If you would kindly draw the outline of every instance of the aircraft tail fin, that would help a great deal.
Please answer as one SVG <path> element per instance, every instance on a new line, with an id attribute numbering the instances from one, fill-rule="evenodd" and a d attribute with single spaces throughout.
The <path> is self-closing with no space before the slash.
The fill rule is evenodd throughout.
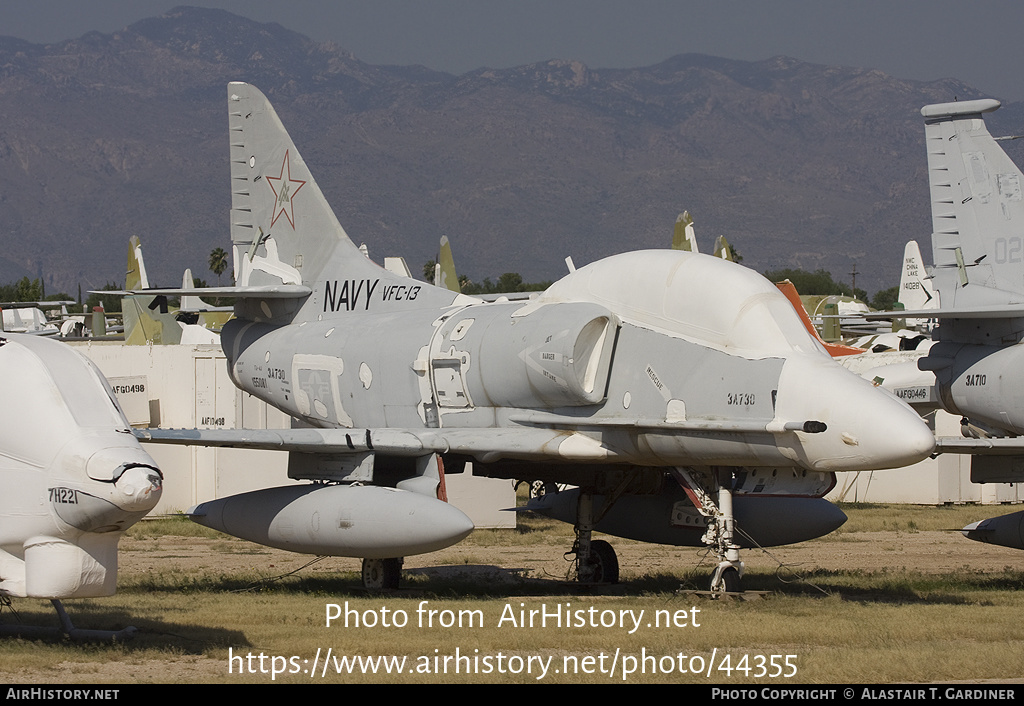
<path id="1" fill-rule="evenodd" d="M 906 310 L 927 309 L 934 309 L 939 308 L 939 297 L 935 291 L 933 282 L 924 265 L 919 246 L 915 240 L 907 241 L 905 248 L 898 300 Z"/>
<path id="2" fill-rule="evenodd" d="M 1000 107 L 999 101 L 987 99 L 930 105 L 922 109 L 925 127 L 933 226 L 932 239 L 935 289 L 941 292 L 943 309 L 964 309 L 1020 303 L 1024 295 L 1024 176 L 989 133 L 982 116 Z"/>
<path id="3" fill-rule="evenodd" d="M 122 317 L 125 345 L 133 345 L 177 343 L 180 337 L 180 328 L 174 320 L 173 316 L 166 313 L 166 299 L 161 300 L 151 295 L 126 295 L 121 300 Z M 125 290 L 139 290 L 148 289 L 150 285 L 143 257 L 140 239 L 136 236 L 130 236 L 125 281 Z"/>
<path id="4" fill-rule="evenodd" d="M 211 288 L 198 292 L 177 293 L 234 297 L 236 318 L 281 323 L 320 319 L 326 314 L 369 310 L 372 301 L 393 310 L 451 304 L 455 295 L 386 269 L 371 261 L 345 232 L 265 94 L 247 83 L 228 84 L 231 188 L 231 238 L 237 285 L 232 288 Z"/>
<path id="5" fill-rule="evenodd" d="M 125 285 L 125 290 L 140 289 L 145 289 L 149 287 L 149 283 L 145 268 L 140 241 L 138 236 L 133 235 L 130 239 L 128 252 Z"/>
<path id="6" fill-rule="evenodd" d="M 361 254 L 345 232 L 266 96 L 254 86 L 235 82 L 228 85 L 232 206 L 231 211 L 232 253 L 239 287 L 259 287 L 289 285 L 312 285 L 326 268 L 331 267 L 342 277 L 366 276 L 371 270 L 375 275 L 382 270 Z"/>
<path id="7" fill-rule="evenodd" d="M 192 295 L 181 295 L 179 310 L 183 312 L 196 312 L 206 308 L 200 298 Z M 186 268 L 183 274 L 182 283 L 182 288 L 186 290 L 194 288 L 195 284 L 190 268 Z"/>
<path id="8" fill-rule="evenodd" d="M 939 295 L 935 290 L 933 280 L 925 268 L 918 243 L 912 239 L 906 243 L 903 261 L 903 266 L 897 302 L 906 310 L 938 309 L 940 304 Z M 907 325 L 916 326 L 924 321 L 920 319 L 913 319 L 905 321 L 903 327 Z"/>
<path id="9" fill-rule="evenodd" d="M 673 236 L 672 249 L 694 252 L 698 252 L 692 216 L 686 211 L 678 215 L 675 223 Z"/>
<path id="10" fill-rule="evenodd" d="M 461 293 L 461 288 L 455 268 L 451 247 L 447 236 L 442 236 L 440 240 L 440 247 L 438 261 L 438 266 L 440 277 L 435 281 L 435 285 L 457 293 Z"/>
<path id="11" fill-rule="evenodd" d="M 724 235 L 719 235 L 716 240 L 714 246 L 714 256 L 730 261 L 734 261 L 734 257 L 730 245 Z"/>

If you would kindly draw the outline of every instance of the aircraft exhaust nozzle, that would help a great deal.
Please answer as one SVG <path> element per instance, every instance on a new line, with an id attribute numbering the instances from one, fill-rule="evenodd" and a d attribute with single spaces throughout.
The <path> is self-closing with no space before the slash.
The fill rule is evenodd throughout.
<path id="1" fill-rule="evenodd" d="M 368 558 L 393 558 L 431 552 L 453 545 L 467 536 L 474 527 L 472 521 L 454 506 L 419 493 L 389 487 L 308 484 L 272 488 L 245 493 L 199 504 L 185 513 L 197 523 L 249 541 L 289 551 L 311 554 Z"/>

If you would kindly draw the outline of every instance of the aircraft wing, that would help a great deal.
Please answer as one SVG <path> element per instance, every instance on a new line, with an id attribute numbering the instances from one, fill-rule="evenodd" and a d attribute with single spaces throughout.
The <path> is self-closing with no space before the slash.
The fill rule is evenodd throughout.
<path id="1" fill-rule="evenodd" d="M 301 428 L 275 430 L 179 429 L 156 429 L 134 430 L 135 436 L 142 441 L 157 443 L 291 451 L 310 453 L 356 453 L 375 452 L 398 456 L 420 456 L 432 453 L 454 453 L 470 455 L 484 463 L 504 458 L 539 459 L 561 456 L 567 460 L 591 460 L 608 458 L 610 452 L 590 437 L 555 429 L 372 429 L 333 429 Z M 561 448 L 572 438 L 568 448 Z"/>
<path id="2" fill-rule="evenodd" d="M 977 455 L 1017 455 L 1024 454 L 1024 437 L 986 438 L 937 437 L 935 453 L 951 453 Z"/>
<path id="3" fill-rule="evenodd" d="M 17 308 L 37 308 L 41 309 L 58 308 L 64 306 L 73 305 L 77 302 L 70 300 L 55 300 L 51 301 L 31 301 L 9 302 L 0 302 L 0 308 L 8 309 Z"/>
<path id="4" fill-rule="evenodd" d="M 373 452 L 398 456 L 420 456 L 433 453 L 470 455 L 480 462 L 491 462 L 503 459 L 612 462 L 629 460 L 593 437 L 569 427 L 569 420 L 552 415 L 523 417 L 521 422 L 531 426 L 508 428 L 380 429 L 318 428 L 245 430 L 241 429 L 141 429 L 132 431 L 140 441 L 156 443 L 292 451 L 311 453 L 360 453 Z M 710 433 L 783 433 L 797 430 L 812 433 L 824 431 L 826 426 L 820 422 L 748 422 L 698 421 L 677 423 L 655 420 L 589 421 L 572 418 L 572 425 L 589 429 L 618 429 L 629 428 L 661 434 L 700 435 Z"/>

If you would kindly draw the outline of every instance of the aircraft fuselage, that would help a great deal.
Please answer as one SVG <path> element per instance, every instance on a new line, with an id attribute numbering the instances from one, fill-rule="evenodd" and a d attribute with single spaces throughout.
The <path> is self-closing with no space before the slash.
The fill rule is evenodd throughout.
<path id="1" fill-rule="evenodd" d="M 525 302 L 482 302 L 383 273 L 379 278 L 320 282 L 307 306 L 318 309 L 317 319 L 284 326 L 238 319 L 226 325 L 221 338 L 237 386 L 314 426 L 384 428 L 513 428 L 546 426 L 573 431 L 572 440 L 551 451 L 550 462 L 590 462 L 653 465 L 795 466 L 821 472 L 897 467 L 917 461 L 931 449 L 932 437 L 915 412 L 834 364 L 806 332 L 782 295 L 758 275 L 731 263 L 691 253 L 648 251 L 615 256 L 569 275 L 536 300 Z M 714 280 L 732 278 L 726 295 Z"/>

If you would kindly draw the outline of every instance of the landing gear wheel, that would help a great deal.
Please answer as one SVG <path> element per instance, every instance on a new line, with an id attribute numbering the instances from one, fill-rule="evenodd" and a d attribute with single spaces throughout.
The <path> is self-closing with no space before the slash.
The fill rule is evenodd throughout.
<path id="1" fill-rule="evenodd" d="M 712 577 L 711 592 L 722 594 L 742 593 L 741 580 L 739 572 L 735 567 L 726 567 L 721 573 L 717 580 L 715 576 Z"/>
<path id="2" fill-rule="evenodd" d="M 399 585 L 403 558 L 373 559 L 365 558 L 362 562 L 362 579 L 363 587 L 370 590 L 398 589 Z"/>
<path id="3" fill-rule="evenodd" d="M 616 554 L 613 547 L 605 540 L 593 540 L 590 545 L 590 562 L 593 566 L 592 581 L 596 583 L 614 584 L 619 582 L 619 567 Z"/>

